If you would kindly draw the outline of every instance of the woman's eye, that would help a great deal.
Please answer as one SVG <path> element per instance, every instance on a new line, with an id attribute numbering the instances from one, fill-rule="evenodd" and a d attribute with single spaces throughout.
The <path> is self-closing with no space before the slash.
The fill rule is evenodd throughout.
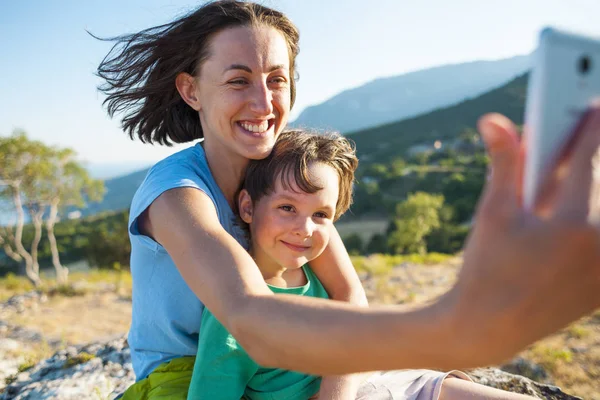
<path id="1" fill-rule="evenodd" d="M 271 82 L 278 85 L 282 85 L 287 83 L 287 80 L 283 77 L 275 77 L 271 79 Z"/>
<path id="2" fill-rule="evenodd" d="M 327 219 L 328 217 L 328 215 L 326 213 L 322 212 L 318 212 L 313 215 L 317 218 Z"/>
<path id="3" fill-rule="evenodd" d="M 237 85 L 245 85 L 247 83 L 246 80 L 242 79 L 237 79 L 229 81 L 230 84 Z"/>

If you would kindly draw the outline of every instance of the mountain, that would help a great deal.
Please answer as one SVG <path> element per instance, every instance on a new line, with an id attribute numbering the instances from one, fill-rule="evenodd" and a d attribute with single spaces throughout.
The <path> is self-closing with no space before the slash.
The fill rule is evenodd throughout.
<path id="1" fill-rule="evenodd" d="M 344 91 L 321 104 L 306 108 L 290 125 L 298 127 L 308 127 L 334 130 L 347 133 L 415 116 L 477 96 L 494 88 L 524 73 L 530 68 L 531 60 L 529 54 L 496 61 L 479 61 L 441 66 L 392 77 L 377 79 L 362 86 Z"/>
<path id="2" fill-rule="evenodd" d="M 397 156 L 405 154 L 412 146 L 424 145 L 433 146 L 435 141 L 455 140 L 458 135 L 466 130 L 475 129 L 477 121 L 484 113 L 497 112 L 505 115 L 520 126 L 523 122 L 528 74 L 524 74 L 507 83 L 475 98 L 463 101 L 455 105 L 443 108 L 408 119 L 356 132 L 351 137 L 356 144 L 357 153 L 362 164 L 372 162 L 385 163 Z"/>
<path id="3" fill-rule="evenodd" d="M 135 192 L 144 179 L 149 169 L 150 168 L 146 168 L 121 177 L 105 180 L 106 193 L 102 201 L 98 203 L 89 203 L 87 207 L 81 211 L 83 216 L 95 215 L 101 212 L 110 211 L 118 211 L 130 208 L 131 201 Z"/>

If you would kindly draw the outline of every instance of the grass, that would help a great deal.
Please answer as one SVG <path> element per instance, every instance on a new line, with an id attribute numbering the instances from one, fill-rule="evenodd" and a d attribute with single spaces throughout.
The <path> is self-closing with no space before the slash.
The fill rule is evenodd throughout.
<path id="1" fill-rule="evenodd" d="M 388 255 L 376 254 L 365 257 L 366 256 L 351 256 L 351 259 L 356 270 L 360 273 L 367 273 L 368 275 L 377 276 L 384 275 L 390 272 L 395 267 L 404 263 L 427 265 L 443 264 L 456 256 L 437 253 L 429 253 L 424 255 L 415 254 L 411 255 Z"/>
<path id="2" fill-rule="evenodd" d="M 55 279 L 47 279 L 42 276 L 42 284 L 37 290 L 49 296 L 58 296 L 67 297 L 82 296 L 89 292 L 95 286 L 106 284 L 113 284 L 115 292 L 126 298 L 131 294 L 132 279 L 128 270 L 119 267 L 111 270 L 91 270 L 88 272 L 76 272 L 69 275 L 69 283 L 65 285 L 59 285 Z M 25 277 L 15 275 L 10 273 L 0 279 L 0 302 L 4 302 L 13 296 L 27 293 L 36 290 L 35 286 Z M 92 287 L 90 290 L 84 285 L 76 285 L 79 283 L 86 283 Z"/>
<path id="3" fill-rule="evenodd" d="M 24 277 L 18 276 L 12 273 L 8 273 L 7 275 L 0 279 L 0 302 L 3 302 L 14 295 L 26 293 L 34 290 L 34 286 L 28 279 Z"/>
<path id="4" fill-rule="evenodd" d="M 591 329 L 585 326 L 575 324 L 573 325 L 572 325 L 567 328 L 567 332 L 570 337 L 578 339 L 584 339 L 588 337 L 593 333 Z"/>
<path id="5" fill-rule="evenodd" d="M 558 368 L 563 365 L 573 363 L 573 355 L 572 351 L 566 348 L 555 348 L 547 344 L 536 344 L 533 349 L 532 352 L 535 357 L 537 362 L 550 372 L 555 373 Z"/>

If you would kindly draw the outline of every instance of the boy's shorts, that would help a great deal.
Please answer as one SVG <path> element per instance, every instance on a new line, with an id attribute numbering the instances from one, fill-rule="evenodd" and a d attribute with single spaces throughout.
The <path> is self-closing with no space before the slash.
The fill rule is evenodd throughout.
<path id="1" fill-rule="evenodd" d="M 357 394 L 356 400 L 438 400 L 443 382 L 445 378 L 457 378 L 472 381 L 465 373 L 456 370 L 445 373 L 429 370 L 395 370 L 376 373 L 368 378 L 360 387 Z"/>

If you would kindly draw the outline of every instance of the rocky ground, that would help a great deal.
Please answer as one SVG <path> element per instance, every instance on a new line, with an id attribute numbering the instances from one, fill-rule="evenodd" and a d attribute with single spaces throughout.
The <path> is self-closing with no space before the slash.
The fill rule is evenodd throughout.
<path id="1" fill-rule="evenodd" d="M 108 284 L 76 296 L 48 296 L 34 291 L 15 296 L 0 304 L 0 399 L 112 399 L 134 380 L 125 335 L 131 311 L 127 296 L 117 292 Z M 487 385 L 544 399 L 573 399 L 580 398 L 600 400 L 600 312 L 534 346 L 506 365 L 491 368 L 468 371 L 474 380 Z M 371 303 L 397 303 L 420 302 L 440 294 L 453 283 L 459 261 L 436 265 L 424 266 L 405 263 L 383 273 L 361 275 Z"/>

